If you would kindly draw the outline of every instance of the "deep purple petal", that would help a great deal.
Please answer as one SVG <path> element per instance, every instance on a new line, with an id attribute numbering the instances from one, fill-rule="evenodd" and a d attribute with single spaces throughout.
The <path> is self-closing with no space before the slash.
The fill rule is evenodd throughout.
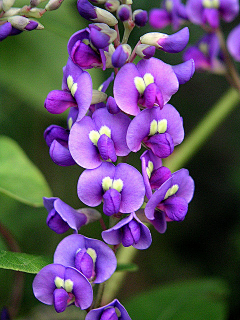
<path id="1" fill-rule="evenodd" d="M 116 68 L 121 68 L 125 63 L 128 58 L 128 55 L 124 50 L 120 44 L 116 49 L 112 55 L 111 60 L 112 58 L 112 65 Z"/>
<path id="2" fill-rule="evenodd" d="M 162 50 L 169 53 L 177 53 L 181 51 L 185 48 L 188 43 L 189 39 L 189 29 L 186 27 L 181 30 L 173 34 L 166 37 L 161 38 L 157 41 L 160 48 Z"/>
<path id="3" fill-rule="evenodd" d="M 102 49 L 108 46 L 109 44 L 110 36 L 100 31 L 95 28 L 91 28 L 90 37 L 91 42 L 95 48 L 100 49 Z"/>
<path id="4" fill-rule="evenodd" d="M 154 219 L 152 220 L 150 220 L 150 222 L 159 233 L 165 233 L 165 232 L 167 228 L 167 224 L 164 211 L 162 212 L 155 210 L 154 215 Z"/>
<path id="5" fill-rule="evenodd" d="M 92 80 L 90 75 L 88 72 L 84 71 L 79 77 L 77 81 L 78 88 L 74 96 L 77 102 L 79 111 L 77 120 L 79 121 L 80 120 L 84 117 L 90 106 L 92 98 Z"/>
<path id="6" fill-rule="evenodd" d="M 238 25 L 233 29 L 232 30 L 228 36 L 227 41 L 227 47 L 230 53 L 236 61 L 240 62 L 240 40 L 239 42 L 240 36 L 240 25 Z"/>
<path id="7" fill-rule="evenodd" d="M 93 298 L 93 293 L 91 285 L 85 276 L 79 272 L 75 269 L 70 267 L 67 267 L 65 271 L 65 279 L 67 280 L 69 279 L 73 281 L 73 289 L 72 293 L 74 294 L 75 298 L 75 305 L 83 310 L 83 309 L 87 309 L 92 304 Z"/>
<path id="8" fill-rule="evenodd" d="M 119 212 L 121 201 L 121 195 L 117 190 L 113 189 L 110 189 L 106 191 L 103 196 L 103 211 L 106 215 L 110 216 Z"/>
<path id="9" fill-rule="evenodd" d="M 62 113 L 68 109 L 68 108 L 77 106 L 76 100 L 72 97 L 71 93 L 67 91 L 57 90 L 52 90 L 48 95 L 45 101 L 44 106 L 48 111 L 49 112 L 53 114 L 58 114 Z"/>
<path id="10" fill-rule="evenodd" d="M 62 141 L 67 143 L 69 135 L 69 130 L 68 130 L 57 125 L 50 125 L 44 132 L 44 138 L 48 146 L 49 147 L 50 147 L 53 141 L 57 139 Z M 74 109 L 76 109 L 75 107 Z"/>
<path id="11" fill-rule="evenodd" d="M 95 12 L 94 6 L 87 0 L 78 0 L 77 3 L 77 7 L 80 15 L 84 18 L 88 20 L 93 20 L 97 18 L 97 14 Z"/>
<path id="12" fill-rule="evenodd" d="M 215 29 L 219 27 L 220 21 L 219 13 L 218 9 L 212 8 L 204 8 L 203 15 L 202 20 L 203 18 L 203 23 L 208 24 L 211 28 Z"/>
<path id="13" fill-rule="evenodd" d="M 56 140 L 55 139 L 52 143 L 50 148 L 49 151 L 51 159 L 58 165 L 63 166 L 69 166 L 74 165 L 76 164 L 72 157 L 70 152 L 68 148 L 60 143 Z"/>
<path id="14" fill-rule="evenodd" d="M 152 27 L 157 29 L 161 29 L 165 27 L 171 23 L 171 19 L 169 13 L 166 11 L 168 10 L 155 8 L 153 9 L 151 9 L 149 13 L 149 23 L 151 26 Z"/>
<path id="15" fill-rule="evenodd" d="M 106 107 L 108 111 L 112 114 L 116 114 L 120 112 L 120 110 L 116 103 L 115 99 L 113 97 L 109 96 L 107 101 L 106 103 Z"/>
<path id="16" fill-rule="evenodd" d="M 203 23 L 202 18 L 204 8 L 203 8 L 202 4 L 202 0 L 188 0 L 186 4 L 186 9 L 187 15 L 190 21 L 194 23 L 199 25 Z"/>
<path id="17" fill-rule="evenodd" d="M 67 302 L 69 297 L 67 292 L 62 288 L 58 288 L 60 289 L 55 289 L 53 293 L 54 307 L 56 311 L 57 312 L 59 313 L 65 311 L 65 310 L 67 306 Z"/>
<path id="18" fill-rule="evenodd" d="M 55 232 L 59 234 L 64 233 L 70 228 L 68 224 L 64 221 L 63 220 L 59 214 L 54 210 L 56 209 L 52 209 L 49 213 L 47 217 L 47 218 L 46 222 L 49 228 Z"/>
<path id="19" fill-rule="evenodd" d="M 98 168 L 94 169 L 88 169 L 83 172 L 80 177 L 78 183 L 77 192 L 78 190 L 78 195 L 81 201 L 87 205 L 90 206 L 97 206 L 101 203 L 103 194 L 102 182 L 103 178 L 108 177 L 112 178 L 113 179 L 115 171 L 115 166 L 112 164 L 107 162 L 103 162 Z"/>
<path id="20" fill-rule="evenodd" d="M 166 104 L 170 99 L 173 94 L 177 92 L 179 85 L 178 80 L 171 66 L 156 58 L 153 57 L 147 60 L 140 60 L 137 64 L 137 68 L 140 73 L 141 76 L 143 77 L 146 73 L 150 73 L 154 78 L 154 82 L 162 93 L 164 104 Z"/>
<path id="21" fill-rule="evenodd" d="M 183 198 L 179 197 L 170 197 L 164 201 L 164 210 L 166 214 L 171 220 L 178 221 L 182 221 L 185 217 L 186 214 L 188 210 L 188 205 L 187 201 Z"/>
<path id="22" fill-rule="evenodd" d="M 59 277 L 64 280 L 65 268 L 63 265 L 57 264 L 51 264 L 46 266 L 42 269 L 39 272 L 35 277 L 33 283 L 33 292 L 36 298 L 43 303 L 47 304 L 48 305 L 52 305 L 53 303 L 53 293 L 56 287 L 54 281 L 56 277 Z"/>
<path id="23" fill-rule="evenodd" d="M 239 1 L 237 0 L 220 0 L 220 11 L 221 15 L 226 22 L 230 22 L 238 15 L 239 11 Z"/>
<path id="24" fill-rule="evenodd" d="M 144 141 L 147 147 L 148 147 L 152 150 L 154 154 L 160 158 L 165 158 L 169 156 L 173 151 L 174 149 L 174 145 L 172 137 L 167 133 L 163 133 L 165 134 L 157 134 L 147 139 L 147 141 Z"/>
<path id="25" fill-rule="evenodd" d="M 176 194 L 176 196 L 184 198 L 187 202 L 188 203 L 191 201 L 194 193 L 194 182 L 191 176 L 189 176 L 189 171 L 186 169 L 183 168 L 177 171 L 172 174 L 172 184 L 177 184 L 179 185 L 179 189 Z"/>
<path id="26" fill-rule="evenodd" d="M 0 26 L 0 41 L 1 41 L 8 37 L 10 34 L 12 30 L 12 26 L 10 22 L 8 22 L 4 23 L 4 24 Z"/>
<path id="27" fill-rule="evenodd" d="M 150 181 L 151 189 L 157 189 L 167 180 L 171 177 L 171 172 L 167 167 L 161 166 L 163 167 L 160 167 L 156 170 L 154 170 L 151 176 Z"/>
<path id="28" fill-rule="evenodd" d="M 190 80 L 194 73 L 195 69 L 195 64 L 193 59 L 191 59 L 187 61 L 177 65 L 173 66 L 172 67 L 178 79 L 179 83 L 179 84 L 183 84 Z"/>
<path id="29" fill-rule="evenodd" d="M 133 115 L 137 115 L 140 111 L 138 104 L 139 93 L 134 83 L 134 79 L 135 77 L 139 77 L 140 75 L 136 67 L 133 63 L 129 63 L 125 65 L 124 65 L 119 71 L 115 79 L 114 84 L 113 90 L 115 99 L 117 104 L 121 110 L 129 114 Z"/>
<path id="30" fill-rule="evenodd" d="M 91 169 L 98 167 L 101 163 L 100 155 L 97 148 L 89 138 L 89 133 L 93 130 L 97 130 L 93 120 L 90 117 L 86 116 L 79 121 L 75 122 L 71 129 L 69 137 L 69 149 L 72 156 L 75 161 L 79 165 L 84 168 Z"/>
<path id="31" fill-rule="evenodd" d="M 120 311 L 121 315 L 122 316 L 118 319 L 121 320 L 131 320 L 131 319 L 126 310 L 120 302 L 116 299 L 113 300 L 113 301 L 106 305 L 102 307 L 95 309 L 90 310 L 90 311 L 86 316 L 85 320 L 100 320 L 105 310 L 107 310 L 112 307 L 115 308 L 116 308 Z"/>
<path id="32" fill-rule="evenodd" d="M 105 134 L 104 134 L 100 136 L 100 137 L 97 144 L 98 148 L 100 154 L 102 159 L 106 161 L 110 159 L 114 163 L 117 159 L 113 141 Z"/>
<path id="33" fill-rule="evenodd" d="M 125 163 L 121 163 L 116 166 L 116 170 L 114 175 L 114 179 L 118 179 L 120 178 L 123 182 L 123 188 L 121 192 L 122 200 L 121 198 L 120 212 L 127 213 L 138 210 L 141 206 L 143 202 L 145 194 L 145 188 L 142 176 L 137 169 Z"/>

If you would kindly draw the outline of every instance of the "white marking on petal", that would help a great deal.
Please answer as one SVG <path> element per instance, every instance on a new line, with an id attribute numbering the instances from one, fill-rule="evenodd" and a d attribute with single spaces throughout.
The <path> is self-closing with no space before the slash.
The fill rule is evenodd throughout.
<path id="1" fill-rule="evenodd" d="M 71 92 L 72 96 L 74 96 L 76 92 L 78 87 L 77 83 L 74 83 L 71 88 Z"/>
<path id="2" fill-rule="evenodd" d="M 73 288 L 73 281 L 69 279 L 65 280 L 64 284 L 64 288 L 66 291 L 67 292 L 72 292 Z"/>
<path id="3" fill-rule="evenodd" d="M 102 187 L 104 191 L 105 191 L 109 190 L 112 186 L 113 182 L 113 178 L 112 180 L 108 175 L 107 177 L 103 178 L 102 183 Z"/>
<path id="4" fill-rule="evenodd" d="M 64 280 L 61 278 L 57 276 L 56 277 L 54 280 L 54 281 L 56 288 L 61 289 L 59 288 L 64 288 Z"/>
<path id="5" fill-rule="evenodd" d="M 178 192 L 179 186 L 176 184 L 174 185 L 170 188 L 168 189 L 165 195 L 164 200 L 165 200 L 171 196 L 175 194 L 176 194 L 177 190 Z"/>
<path id="6" fill-rule="evenodd" d="M 219 0 L 203 0 L 202 3 L 203 7 L 208 8 L 213 8 L 218 9 L 220 5 L 220 4 Z"/>
<path id="7" fill-rule="evenodd" d="M 165 3 L 166 10 L 169 12 L 171 12 L 173 7 L 173 2 L 170 0 L 166 0 Z"/>
<path id="8" fill-rule="evenodd" d="M 101 127 L 99 131 L 100 135 L 101 135 L 105 134 L 106 135 L 110 138 L 111 138 L 111 129 L 105 125 Z"/>
<path id="9" fill-rule="evenodd" d="M 101 84 L 98 88 L 97 90 L 100 91 L 102 91 L 103 87 L 103 84 Z"/>
<path id="10" fill-rule="evenodd" d="M 91 132 L 90 130 L 89 137 L 89 138 L 96 147 L 98 142 L 98 141 L 100 137 L 100 135 L 98 131 L 96 130 L 92 130 Z"/>
<path id="11" fill-rule="evenodd" d="M 73 85 L 74 81 L 73 82 L 73 78 L 70 74 L 67 78 L 67 84 L 70 91 L 71 91 L 71 89 Z"/>
<path id="12" fill-rule="evenodd" d="M 68 129 L 70 130 L 73 124 L 73 120 L 71 116 L 68 120 Z"/>
<path id="13" fill-rule="evenodd" d="M 113 180 L 112 188 L 118 191 L 119 192 L 121 192 L 123 188 L 123 181 L 119 178 L 120 179 Z"/>
<path id="14" fill-rule="evenodd" d="M 204 53 L 204 54 L 208 54 L 208 47 L 207 43 L 203 42 L 202 41 L 199 45 L 199 47 L 200 51 Z"/>
<path id="15" fill-rule="evenodd" d="M 149 136 L 152 136 L 157 133 L 158 125 L 157 121 L 155 119 L 153 120 L 152 121 L 150 125 L 150 129 Z"/>
<path id="16" fill-rule="evenodd" d="M 167 129 L 167 120 L 165 119 L 161 119 L 163 120 L 159 120 L 158 123 L 158 130 L 157 128 L 158 133 L 165 133 Z"/>
<path id="17" fill-rule="evenodd" d="M 136 88 L 140 94 L 141 95 L 143 94 L 146 88 L 145 83 L 142 77 L 140 77 L 136 76 L 134 79 L 134 83 Z"/>
<path id="18" fill-rule="evenodd" d="M 148 73 L 146 73 L 143 78 L 144 82 L 146 86 L 146 88 L 149 84 L 154 83 L 154 76 L 153 78 L 152 74 Z"/>
<path id="19" fill-rule="evenodd" d="M 115 306 L 115 311 L 119 319 L 121 317 L 121 313 L 119 309 L 116 307 Z"/>
<path id="20" fill-rule="evenodd" d="M 88 255 L 89 254 L 95 264 L 97 258 L 97 254 L 95 250 L 92 248 L 88 248 L 87 251 Z"/>

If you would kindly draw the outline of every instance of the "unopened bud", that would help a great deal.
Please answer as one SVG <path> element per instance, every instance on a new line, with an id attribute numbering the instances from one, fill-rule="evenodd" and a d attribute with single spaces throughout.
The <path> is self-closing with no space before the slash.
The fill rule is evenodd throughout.
<path id="1" fill-rule="evenodd" d="M 32 18 L 41 18 L 43 14 L 45 11 L 44 9 L 40 8 L 32 8 L 29 10 L 26 6 L 26 11 L 25 9 L 24 11 L 25 7 L 23 7 L 20 12 L 22 15 L 23 13 L 25 17 Z"/>
<path id="2" fill-rule="evenodd" d="M 123 66 L 128 59 L 131 53 L 131 47 L 127 44 L 122 44 L 124 45 L 119 45 L 116 49 L 112 56 L 112 64 L 115 68 L 119 68 Z"/>
<path id="3" fill-rule="evenodd" d="M 88 208 L 82 208 L 77 210 L 78 212 L 84 214 L 87 218 L 86 224 L 88 224 L 96 221 L 100 219 L 101 217 L 101 213 L 98 211 L 94 209 Z"/>
<path id="4" fill-rule="evenodd" d="M 32 7 L 36 7 L 41 3 L 47 0 L 30 0 L 30 6 Z"/>
<path id="5" fill-rule="evenodd" d="M 63 1 L 64 0 L 50 0 L 45 7 L 46 10 L 48 11 L 52 11 L 58 9 L 61 5 Z"/>
<path id="6" fill-rule="evenodd" d="M 15 16 L 19 14 L 21 10 L 21 8 L 17 8 L 13 7 L 15 8 L 10 8 L 9 10 L 4 13 L 2 17 L 7 18 L 5 17 L 10 17 Z"/>
<path id="7" fill-rule="evenodd" d="M 141 44 L 137 46 L 136 50 L 136 54 L 140 57 L 144 59 L 148 59 L 154 56 L 155 54 L 155 50 L 156 50 L 155 46 L 145 45 L 146 44 Z"/>
<path id="8" fill-rule="evenodd" d="M 117 32 L 113 29 L 110 28 L 107 24 L 103 23 L 98 23 L 94 24 L 90 24 L 89 26 L 90 32 L 90 38 L 91 42 L 95 48 L 101 49 L 106 47 L 115 40 L 117 36 Z"/>
<path id="9" fill-rule="evenodd" d="M 104 102 L 107 98 L 107 94 L 101 91 L 97 90 L 93 90 L 92 97 L 91 105 L 96 104 L 102 102 Z"/>
<path id="10" fill-rule="evenodd" d="M 120 6 L 120 2 L 117 0 L 109 0 L 107 1 L 106 1 L 104 5 L 107 10 L 111 12 L 113 12 L 117 11 L 118 7 Z"/>
<path id="11" fill-rule="evenodd" d="M 0 41 L 1 41 L 8 37 L 11 33 L 12 27 L 11 23 L 7 22 L 5 23 L 4 24 L 0 26 Z"/>
<path id="12" fill-rule="evenodd" d="M 145 26 L 148 20 L 148 15 L 147 11 L 139 9 L 133 12 L 133 20 L 136 25 L 136 26 L 141 27 Z"/>
<path id="13" fill-rule="evenodd" d="M 13 5 L 15 1 L 16 0 L 3 0 L 2 3 L 2 7 L 4 11 L 8 11 Z"/>
<path id="14" fill-rule="evenodd" d="M 117 11 L 117 17 L 123 22 L 129 20 L 132 15 L 131 9 L 128 5 L 122 4 L 124 5 L 120 5 Z"/>
<path id="15" fill-rule="evenodd" d="M 28 18 L 21 16 L 15 16 L 8 18 L 8 22 L 10 22 L 13 27 L 21 31 L 26 30 L 30 31 L 36 29 L 43 29 L 43 26 L 36 21 L 32 20 L 29 20 Z"/>
<path id="16" fill-rule="evenodd" d="M 141 37 L 140 38 L 141 43 L 151 45 L 166 52 L 172 53 L 176 53 L 182 51 L 186 46 L 189 40 L 189 29 L 186 27 L 181 30 L 171 35 L 155 32 L 151 32 L 146 34 Z"/>
<path id="17" fill-rule="evenodd" d="M 91 21 L 96 22 L 105 23 L 110 26 L 115 26 L 118 22 L 116 18 L 109 12 L 103 9 L 96 7 L 95 7 L 86 0 L 78 0 L 77 5 L 78 10 L 81 16 L 86 19 Z"/>

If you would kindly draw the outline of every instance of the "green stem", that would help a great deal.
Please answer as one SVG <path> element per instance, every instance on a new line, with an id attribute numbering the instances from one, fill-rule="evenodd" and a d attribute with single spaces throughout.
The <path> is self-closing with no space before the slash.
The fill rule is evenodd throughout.
<path id="1" fill-rule="evenodd" d="M 240 102 L 239 94 L 237 90 L 230 88 L 213 107 L 196 127 L 193 131 L 184 141 L 174 152 L 173 154 L 164 161 L 164 165 L 166 166 L 173 172 L 184 166 L 195 154 L 202 146 L 214 131 L 230 113 Z"/>
<path id="2" fill-rule="evenodd" d="M 240 102 L 239 94 L 237 90 L 230 88 L 223 96 L 213 107 L 202 120 L 189 136 L 185 140 L 174 152 L 174 154 L 167 159 L 164 164 L 173 172 L 179 169 L 189 161 L 206 141 L 214 131 L 230 113 Z M 128 272 L 116 272 L 107 282 L 102 299 L 102 303 L 105 304 L 109 303 L 115 297 L 123 282 L 127 273 Z M 138 251 L 132 246 L 127 248 L 123 246 L 119 248 L 117 255 L 118 263 L 129 263 L 133 261 Z"/>

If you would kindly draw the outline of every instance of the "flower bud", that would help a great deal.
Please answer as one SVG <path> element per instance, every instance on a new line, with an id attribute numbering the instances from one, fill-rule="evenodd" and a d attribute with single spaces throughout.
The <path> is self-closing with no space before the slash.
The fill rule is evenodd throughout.
<path id="1" fill-rule="evenodd" d="M 122 44 L 124 45 L 119 45 L 114 52 L 112 56 L 112 65 L 116 68 L 121 68 L 125 63 L 128 59 L 131 53 L 131 47 L 127 44 Z"/>
<path id="2" fill-rule="evenodd" d="M 36 7 L 42 2 L 47 1 L 45 0 L 30 0 L 30 6 L 32 7 Z"/>
<path id="3" fill-rule="evenodd" d="M 101 91 L 95 90 L 93 90 L 92 97 L 91 105 L 94 104 L 95 104 L 105 101 L 107 98 L 107 94 Z"/>
<path id="4" fill-rule="evenodd" d="M 6 38 L 11 34 L 12 26 L 10 22 L 8 22 L 4 23 L 4 24 L 0 26 L 0 41 L 4 40 Z"/>
<path id="5" fill-rule="evenodd" d="M 24 14 L 25 17 L 32 18 L 41 18 L 43 14 L 45 11 L 44 9 L 40 8 L 33 8 L 29 10 L 28 11 L 27 6 L 26 6 L 22 8 L 20 12 L 22 13 L 20 14 Z"/>
<path id="6" fill-rule="evenodd" d="M 19 14 L 21 10 L 21 8 L 10 8 L 8 11 L 3 14 L 3 16 L 4 18 L 14 16 Z"/>
<path id="7" fill-rule="evenodd" d="M 107 101 L 106 104 L 107 110 L 112 114 L 116 114 L 120 112 L 120 108 L 118 107 L 114 98 L 110 96 L 109 96 Z"/>
<path id="8" fill-rule="evenodd" d="M 117 11 L 117 17 L 123 22 L 129 20 L 132 14 L 131 12 L 131 8 L 127 5 L 123 4 L 125 5 L 120 5 Z"/>
<path id="9" fill-rule="evenodd" d="M 166 52 L 172 53 L 176 53 L 182 51 L 186 46 L 189 40 L 189 29 L 186 27 L 181 30 L 171 35 L 155 32 L 151 32 L 146 34 L 141 37 L 140 38 L 141 43 L 151 45 Z"/>
<path id="10" fill-rule="evenodd" d="M 64 0 L 50 0 L 45 7 L 46 10 L 48 11 L 52 11 L 58 9 L 61 5 L 63 1 Z"/>
<path id="11" fill-rule="evenodd" d="M 141 44 L 137 46 L 136 50 L 136 54 L 140 57 L 144 59 L 148 59 L 154 56 L 155 54 L 155 46 L 145 45 L 146 44 Z"/>
<path id="12" fill-rule="evenodd" d="M 107 10 L 111 12 L 113 12 L 117 11 L 118 7 L 120 6 L 120 2 L 117 0 L 109 0 L 107 1 L 106 1 L 104 5 Z"/>
<path id="13" fill-rule="evenodd" d="M 4 11 L 8 11 L 13 5 L 15 1 L 16 0 L 2 0 L 2 7 Z"/>
<path id="14" fill-rule="evenodd" d="M 77 5 L 78 10 L 81 16 L 86 19 L 95 22 L 100 22 L 105 23 L 110 26 L 115 26 L 118 22 L 116 18 L 109 12 L 105 10 L 94 6 L 87 1 L 89 0 L 78 0 Z"/>
<path id="15" fill-rule="evenodd" d="M 123 3 L 122 4 L 132 5 L 133 1 L 131 0 L 119 0 Z"/>
<path id="16" fill-rule="evenodd" d="M 148 20 L 148 15 L 147 11 L 139 9 L 140 10 L 135 10 L 133 13 L 133 20 L 136 25 L 136 26 L 141 27 L 145 26 Z"/>
<path id="17" fill-rule="evenodd" d="M 20 30 L 24 30 L 27 25 L 29 24 L 30 20 L 28 18 L 21 16 L 13 16 L 8 18 L 8 22 L 10 22 L 12 26 Z"/>
<path id="18" fill-rule="evenodd" d="M 106 47 L 115 40 L 117 36 L 117 32 L 113 29 L 112 29 L 107 25 L 104 23 L 98 23 L 94 24 L 90 24 L 89 26 L 90 32 L 90 38 L 91 42 L 95 48 L 102 49 Z"/>

